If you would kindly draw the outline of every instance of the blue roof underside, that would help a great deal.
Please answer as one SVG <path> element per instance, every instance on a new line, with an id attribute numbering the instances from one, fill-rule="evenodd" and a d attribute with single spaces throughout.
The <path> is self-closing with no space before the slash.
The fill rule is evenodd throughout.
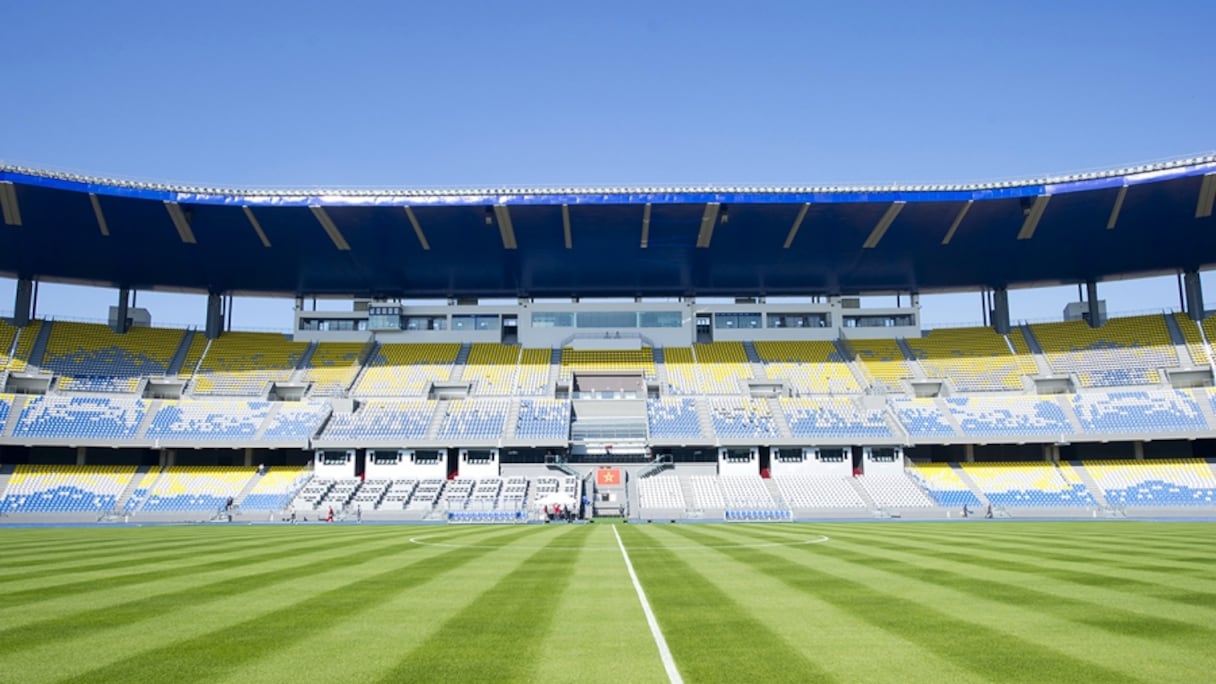
<path id="1" fill-rule="evenodd" d="M 329 296 L 442 297 L 688 296 L 822 295 L 961 290 L 1081 281 L 1206 268 L 1216 263 L 1216 220 L 1202 211 L 1204 178 L 1216 172 L 1216 159 L 1196 163 L 1075 179 L 979 186 L 776 189 L 483 190 L 443 192 L 393 191 L 232 191 L 126 184 L 0 167 L 0 182 L 11 183 L 19 222 L 6 213 L 0 272 L 13 276 L 150 289 Z M 1038 196 L 1051 195 L 1032 236 L 1018 238 Z M 165 203 L 180 204 L 195 242 L 183 240 Z M 875 243 L 876 226 L 895 206 L 899 212 Z M 328 232 L 313 209 L 323 208 L 337 235 Z M 515 249 L 500 221 L 509 215 Z M 103 234 L 93 202 L 104 216 L 107 235 Z M 1107 225 L 1117 204 L 1119 209 L 1113 230 Z"/>

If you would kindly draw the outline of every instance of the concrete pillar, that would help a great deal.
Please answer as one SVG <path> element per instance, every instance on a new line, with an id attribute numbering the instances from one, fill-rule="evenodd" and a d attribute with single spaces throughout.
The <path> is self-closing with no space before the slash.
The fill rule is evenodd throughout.
<path id="1" fill-rule="evenodd" d="M 1134 441 L 1133 444 L 1133 453 L 1134 459 L 1139 460 L 1144 460 L 1144 441 Z"/>
<path id="2" fill-rule="evenodd" d="M 1008 292 L 1006 287 L 1002 286 L 997 288 L 993 291 L 992 304 L 993 304 L 992 323 L 995 332 L 1004 335 L 1009 333 L 1011 328 L 1009 306 Z"/>
<path id="3" fill-rule="evenodd" d="M 79 446 L 76 450 L 76 465 L 81 466 L 86 465 L 87 447 Z"/>
<path id="4" fill-rule="evenodd" d="M 1086 281 L 1086 297 L 1089 321 L 1088 321 L 1090 328 L 1095 328 L 1100 327 L 1103 322 L 1100 318 L 1097 288 L 1097 281 L 1092 279 Z"/>
<path id="5" fill-rule="evenodd" d="M 974 444 L 965 444 L 965 461 L 969 463 L 974 462 Z"/>
<path id="6" fill-rule="evenodd" d="M 223 301 L 222 296 L 218 293 L 208 293 L 205 328 L 205 334 L 208 339 L 217 339 L 222 333 L 224 328 L 223 307 Z"/>
<path id="7" fill-rule="evenodd" d="M 18 280 L 15 294 L 13 324 L 19 328 L 27 326 L 32 318 L 32 309 L 34 288 L 34 284 L 32 280 L 27 278 L 22 278 Z"/>
<path id="8" fill-rule="evenodd" d="M 116 333 L 122 334 L 128 331 L 130 292 L 128 288 L 120 288 L 116 316 L 111 329 Z"/>
<path id="9" fill-rule="evenodd" d="M 1204 317 L 1204 306 L 1202 286 L 1198 271 L 1186 271 L 1183 276 L 1186 299 L 1186 311 L 1189 317 L 1195 321 L 1201 321 Z"/>
<path id="10" fill-rule="evenodd" d="M 246 447 L 244 450 L 244 467 L 250 467 L 254 466 L 253 461 L 254 449 L 251 447 Z"/>

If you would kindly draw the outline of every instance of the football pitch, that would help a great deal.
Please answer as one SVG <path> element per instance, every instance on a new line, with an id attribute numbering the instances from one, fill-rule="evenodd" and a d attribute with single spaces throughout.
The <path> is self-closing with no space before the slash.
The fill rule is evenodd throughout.
<path id="1" fill-rule="evenodd" d="M 17 529 L 0 529 L 0 682 L 483 682 L 901 682 L 1202 682 L 1216 677 L 1216 526 L 1206 523 L 972 521 L 948 523 L 904 523 L 455 526 L 367 525 L 270 525 Z"/>

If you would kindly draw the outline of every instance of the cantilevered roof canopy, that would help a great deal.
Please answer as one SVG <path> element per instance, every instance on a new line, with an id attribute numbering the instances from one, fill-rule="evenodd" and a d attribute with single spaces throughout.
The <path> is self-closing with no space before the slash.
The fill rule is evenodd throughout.
<path id="1" fill-rule="evenodd" d="M 925 292 L 1060 283 L 1197 269 L 1216 264 L 1216 155 L 1106 172 L 1004 183 L 940 186 L 738 188 L 722 187 L 549 189 L 261 191 L 131 183 L 0 165 L 1 272 L 10 276 L 153 289 L 317 296 L 439 297 L 756 296 Z"/>

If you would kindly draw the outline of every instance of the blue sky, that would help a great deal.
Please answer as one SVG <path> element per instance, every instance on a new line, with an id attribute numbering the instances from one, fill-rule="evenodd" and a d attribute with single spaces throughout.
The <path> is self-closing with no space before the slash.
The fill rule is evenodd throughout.
<path id="1" fill-rule="evenodd" d="M 0 160 L 125 178 L 247 186 L 412 186 L 643 184 L 827 184 L 990 180 L 1113 167 L 1216 150 L 1213 133 L 1216 2 L 829 3 L 805 2 L 446 2 L 442 3 L 280 2 L 46 2 L 6 6 L 2 53 L 8 66 L 0 115 Z M 1176 282 L 1168 279 L 1101 286 L 1113 312 L 1177 307 Z M 40 290 L 40 313 L 101 319 L 115 294 L 47 285 Z M 1067 288 L 1011 294 L 1014 318 L 1055 318 L 1077 290 Z M 201 299 L 141 292 L 157 323 L 199 323 L 204 315 Z M 288 327 L 290 303 L 241 300 L 234 309 L 236 327 Z M 979 296 L 925 298 L 925 323 L 979 321 Z M 13 283 L 1 282 L 0 309 L 11 308 Z M 1216 300 L 1215 282 L 1204 276 L 1210 300 Z"/>

